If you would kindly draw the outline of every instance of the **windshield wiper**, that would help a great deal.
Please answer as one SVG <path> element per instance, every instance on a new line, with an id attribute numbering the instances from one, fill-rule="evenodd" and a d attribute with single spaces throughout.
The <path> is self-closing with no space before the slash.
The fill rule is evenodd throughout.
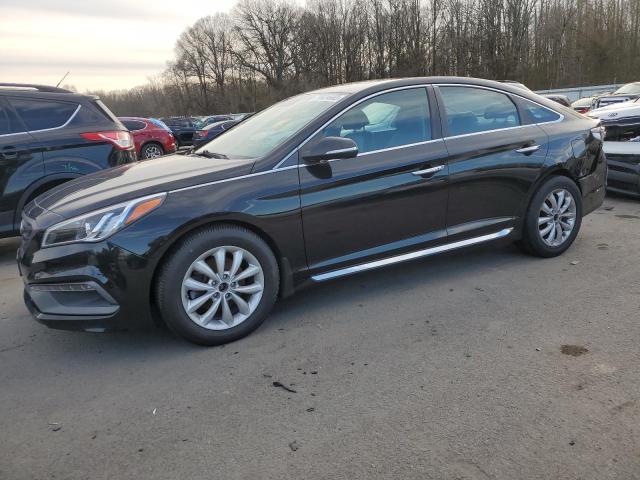
<path id="1" fill-rule="evenodd" d="M 205 151 L 200 151 L 191 153 L 191 155 L 203 156 L 204 157 L 214 159 L 226 159 L 230 158 L 226 155 L 219 153 L 211 152 L 207 150 L 203 150 Z"/>

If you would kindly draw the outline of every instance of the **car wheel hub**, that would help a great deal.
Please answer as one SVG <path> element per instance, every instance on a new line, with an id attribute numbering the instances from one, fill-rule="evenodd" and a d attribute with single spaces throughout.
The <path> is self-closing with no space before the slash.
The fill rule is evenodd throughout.
<path id="1" fill-rule="evenodd" d="M 201 327 L 212 330 L 225 330 L 239 325 L 252 315 L 260 303 L 264 288 L 264 272 L 258 259 L 248 251 L 236 246 L 222 246 L 208 251 L 196 259 L 188 268 L 182 281 L 181 292 L 182 303 L 185 311 L 191 320 Z"/>
<path id="2" fill-rule="evenodd" d="M 145 154 L 145 158 L 157 158 L 163 155 L 161 151 L 158 147 L 154 146 L 151 146 L 146 148 Z"/>
<path id="3" fill-rule="evenodd" d="M 563 244 L 570 237 L 575 225 L 576 217 L 576 203 L 572 194 L 567 189 L 558 189 L 551 192 L 545 199 L 542 204 L 539 212 L 538 227 L 540 237 L 545 244 L 553 247 L 557 247 Z"/>

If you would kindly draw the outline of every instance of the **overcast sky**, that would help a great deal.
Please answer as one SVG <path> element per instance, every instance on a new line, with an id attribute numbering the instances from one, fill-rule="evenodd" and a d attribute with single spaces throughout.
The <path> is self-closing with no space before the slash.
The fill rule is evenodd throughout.
<path id="1" fill-rule="evenodd" d="M 67 71 L 72 71 L 64 83 L 76 86 L 80 90 L 105 90 L 131 87 L 145 83 L 148 77 L 157 75 L 164 69 L 166 61 L 172 58 L 175 41 L 185 28 L 199 18 L 220 11 L 229 11 L 236 0 L 0 0 L 0 82 L 11 82 L 56 84 Z"/>

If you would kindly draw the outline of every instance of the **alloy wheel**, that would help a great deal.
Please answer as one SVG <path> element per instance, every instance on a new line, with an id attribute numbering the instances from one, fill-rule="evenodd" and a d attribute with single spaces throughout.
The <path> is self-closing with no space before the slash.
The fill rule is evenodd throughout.
<path id="1" fill-rule="evenodd" d="M 208 251 L 196 259 L 187 270 L 182 282 L 182 303 L 185 311 L 191 320 L 199 326 L 212 330 L 224 330 L 238 326 L 254 313 L 260 302 L 264 289 L 264 274 L 263 269 L 256 257 L 246 250 L 235 246 L 221 246 Z"/>
<path id="2" fill-rule="evenodd" d="M 145 148 L 144 158 L 147 159 L 157 158 L 163 155 L 162 151 L 158 146 L 154 145 L 150 145 Z"/>
<path id="3" fill-rule="evenodd" d="M 538 226 L 540 237 L 546 245 L 553 247 L 557 247 L 561 245 L 570 237 L 575 225 L 576 219 L 576 203 L 571 193 L 565 189 L 555 189 L 544 200 L 539 211 Z"/>

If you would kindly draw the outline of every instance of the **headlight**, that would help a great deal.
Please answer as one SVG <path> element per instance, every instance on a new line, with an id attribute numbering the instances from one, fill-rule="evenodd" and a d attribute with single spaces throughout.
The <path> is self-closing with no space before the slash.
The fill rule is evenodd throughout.
<path id="1" fill-rule="evenodd" d="M 42 243 L 42 247 L 79 242 L 96 242 L 104 239 L 121 229 L 148 214 L 160 206 L 167 194 L 163 193 L 133 200 L 79 216 L 54 225 L 46 230 Z"/>

